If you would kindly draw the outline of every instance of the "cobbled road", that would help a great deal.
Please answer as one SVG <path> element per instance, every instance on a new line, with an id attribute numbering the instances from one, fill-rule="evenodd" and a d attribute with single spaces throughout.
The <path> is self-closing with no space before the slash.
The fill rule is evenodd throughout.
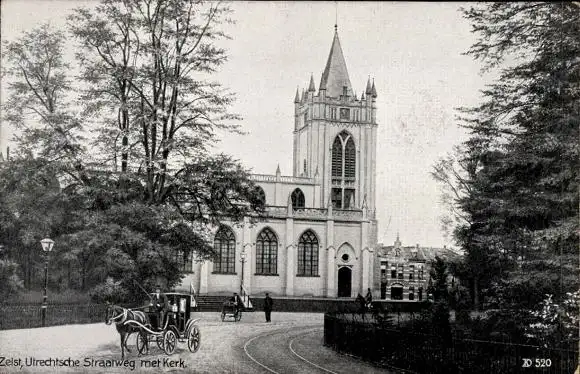
<path id="1" fill-rule="evenodd" d="M 323 345 L 323 315 L 304 313 L 272 313 L 272 323 L 265 323 L 263 313 L 244 313 L 242 322 L 222 322 L 219 318 L 219 313 L 194 313 L 193 318 L 200 318 L 201 346 L 198 352 L 192 354 L 187 348 L 187 343 L 180 343 L 173 355 L 167 356 L 152 343 L 148 356 L 139 356 L 136 351 L 134 335 L 130 337 L 128 346 L 133 350 L 121 361 L 118 335 L 114 327 L 101 324 L 59 326 L 33 329 L 0 331 L 0 373 L 186 373 L 281 373 L 392 373 L 369 365 L 353 358 L 338 354 Z M 54 359 L 79 363 L 76 367 L 54 365 Z"/>

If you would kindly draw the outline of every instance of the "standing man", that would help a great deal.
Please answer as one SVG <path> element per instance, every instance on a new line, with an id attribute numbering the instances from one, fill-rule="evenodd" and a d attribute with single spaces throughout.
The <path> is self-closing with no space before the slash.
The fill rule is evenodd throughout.
<path id="1" fill-rule="evenodd" d="M 273 306 L 273 301 L 271 297 L 270 298 L 269 293 L 265 293 L 264 307 L 266 322 L 271 322 L 271 313 Z"/>
<path id="2" fill-rule="evenodd" d="M 368 292 L 367 292 L 365 300 L 366 302 L 366 307 L 369 311 L 372 305 L 372 293 L 370 288 L 368 288 Z"/>

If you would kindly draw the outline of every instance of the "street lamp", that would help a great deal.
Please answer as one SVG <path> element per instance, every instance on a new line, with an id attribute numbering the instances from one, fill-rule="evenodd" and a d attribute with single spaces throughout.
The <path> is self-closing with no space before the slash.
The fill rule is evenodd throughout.
<path id="1" fill-rule="evenodd" d="M 43 303 L 41 309 L 42 321 L 42 325 L 44 328 L 46 319 L 47 299 L 48 272 L 48 266 L 49 254 L 52 250 L 54 243 L 54 241 L 48 238 L 44 238 L 46 239 L 41 240 L 42 249 L 45 253 L 45 279 L 43 299 Z"/>
<path id="2" fill-rule="evenodd" d="M 247 256 L 247 254 L 244 247 L 242 250 L 240 254 L 240 262 L 242 263 L 241 276 L 240 295 L 243 295 L 244 275 L 244 264 L 246 260 Z"/>

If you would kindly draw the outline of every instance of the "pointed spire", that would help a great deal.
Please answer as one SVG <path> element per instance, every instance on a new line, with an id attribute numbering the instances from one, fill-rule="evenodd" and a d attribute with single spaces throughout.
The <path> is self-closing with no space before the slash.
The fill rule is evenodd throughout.
<path id="1" fill-rule="evenodd" d="M 319 91 L 326 90 L 326 84 L 324 80 L 324 72 L 323 75 L 322 74 L 319 86 Z"/>
<path id="2" fill-rule="evenodd" d="M 296 95 L 295 96 L 294 103 L 298 103 L 300 102 L 299 89 L 297 85 Z"/>
<path id="3" fill-rule="evenodd" d="M 303 88 L 301 98 L 301 100 L 299 101 L 304 102 L 305 98 L 305 91 Z"/>
<path id="4" fill-rule="evenodd" d="M 327 90 L 326 95 L 330 97 L 340 97 L 344 93 L 344 88 L 346 86 L 347 96 L 352 96 L 352 87 L 339 39 L 337 29 L 335 26 L 335 33 L 328 59 L 323 73 L 321 79 L 319 89 Z"/>
<path id="5" fill-rule="evenodd" d="M 315 92 L 315 86 L 312 73 L 311 72 L 311 76 L 309 85 L 308 92 Z"/>
<path id="6" fill-rule="evenodd" d="M 361 95 L 361 100 L 364 100 L 365 98 L 365 94 L 363 90 L 363 93 Z"/>
<path id="7" fill-rule="evenodd" d="M 373 80 L 371 91 L 372 97 L 375 98 L 377 97 L 377 94 L 374 81 L 374 77 Z"/>
<path id="8" fill-rule="evenodd" d="M 280 168 L 278 163 L 276 171 L 276 175 L 280 175 L 281 173 Z"/>
<path id="9" fill-rule="evenodd" d="M 372 95 L 372 89 L 370 79 L 370 75 L 367 82 L 366 90 L 365 93 L 366 93 L 368 97 L 368 95 Z"/>

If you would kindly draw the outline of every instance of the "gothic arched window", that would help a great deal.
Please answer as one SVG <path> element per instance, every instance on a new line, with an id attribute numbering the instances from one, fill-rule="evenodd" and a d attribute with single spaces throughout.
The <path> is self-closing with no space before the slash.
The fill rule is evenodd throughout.
<path id="1" fill-rule="evenodd" d="M 300 238 L 298 246 L 298 276 L 318 276 L 318 248 L 319 250 L 318 240 L 315 234 L 310 229 L 309 231 L 304 232 Z"/>
<path id="2" fill-rule="evenodd" d="M 354 198 L 355 196 L 355 190 L 352 182 L 356 181 L 356 147 L 352 137 L 347 131 L 343 131 L 335 137 L 333 144 L 331 157 L 332 163 L 331 167 L 332 183 L 331 199 L 335 208 L 344 209 L 354 208 L 355 204 Z"/>
<path id="3" fill-rule="evenodd" d="M 235 236 L 232 230 L 225 226 L 221 226 L 217 232 L 214 239 L 214 249 L 217 253 L 214 263 L 214 272 L 223 273 L 235 273 Z"/>
<path id="4" fill-rule="evenodd" d="M 277 261 L 278 243 L 277 238 L 273 231 L 267 228 L 259 232 L 256 242 L 256 274 L 277 274 Z"/>
<path id="5" fill-rule="evenodd" d="M 305 206 L 305 198 L 303 192 L 298 188 L 297 188 L 292 192 L 291 197 L 292 205 L 293 209 L 302 208 L 306 207 Z"/>

